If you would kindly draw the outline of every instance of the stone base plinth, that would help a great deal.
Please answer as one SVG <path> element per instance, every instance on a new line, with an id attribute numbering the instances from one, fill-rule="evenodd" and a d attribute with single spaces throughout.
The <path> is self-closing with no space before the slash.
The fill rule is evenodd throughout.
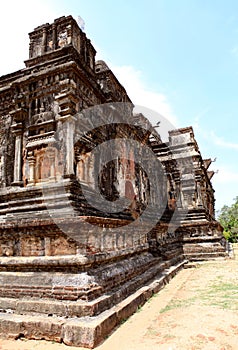
<path id="1" fill-rule="evenodd" d="M 42 339 L 65 343 L 66 345 L 93 348 L 103 341 L 108 334 L 119 324 L 131 315 L 155 293 L 156 293 L 167 284 L 170 280 L 184 265 L 187 261 L 181 261 L 173 266 L 168 260 L 166 264 L 162 263 L 157 265 L 159 273 L 145 283 L 145 276 L 138 276 L 138 280 L 142 277 L 142 283 L 144 286 L 139 288 L 126 298 L 116 303 L 111 307 L 97 315 L 92 316 L 70 317 L 60 317 L 53 313 L 65 304 L 58 302 L 58 306 L 54 303 L 48 300 L 43 301 L 39 299 L 34 301 L 29 299 L 21 300 L 17 300 L 5 298 L 0 300 L 1 309 L 0 318 L 0 336 L 3 338 L 11 338 L 16 339 L 24 337 L 28 339 Z M 40 314 L 40 304 L 48 305 L 48 315 L 44 315 Z M 115 290 L 114 298 L 124 288 L 125 290 L 125 285 L 118 288 L 117 293 Z M 148 274 L 147 278 L 152 277 Z M 30 314 L 34 311 L 34 315 Z"/>
<path id="2" fill-rule="evenodd" d="M 210 260 L 229 257 L 226 248 L 226 244 L 225 239 L 222 234 L 222 228 L 218 222 L 206 222 L 199 222 L 183 225 L 180 229 L 183 233 L 183 247 L 184 257 L 190 261 Z"/>

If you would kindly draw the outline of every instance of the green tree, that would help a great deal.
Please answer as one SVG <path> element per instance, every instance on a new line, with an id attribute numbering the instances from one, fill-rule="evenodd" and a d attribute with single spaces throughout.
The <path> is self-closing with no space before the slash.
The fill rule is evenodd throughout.
<path id="1" fill-rule="evenodd" d="M 224 229 L 224 233 L 223 231 L 224 236 L 228 241 L 233 243 L 238 242 L 238 195 L 235 199 L 235 203 L 233 203 L 230 207 L 225 205 L 226 206 L 223 206 L 219 213 L 218 219 L 223 227 Z"/>

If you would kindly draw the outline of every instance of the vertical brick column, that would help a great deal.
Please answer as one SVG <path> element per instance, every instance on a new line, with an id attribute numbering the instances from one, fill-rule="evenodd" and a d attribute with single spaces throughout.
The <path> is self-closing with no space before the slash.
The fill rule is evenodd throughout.
<path id="1" fill-rule="evenodd" d="M 75 156 L 74 147 L 75 123 L 76 105 L 77 100 L 71 89 L 66 92 L 55 96 L 60 108 L 59 115 L 60 115 L 59 120 L 62 124 L 63 134 L 64 132 L 64 137 L 65 161 L 65 168 L 64 177 L 71 177 L 74 173 L 74 160 Z"/>
<path id="2" fill-rule="evenodd" d="M 27 113 L 24 109 L 20 108 L 9 113 L 12 115 L 14 122 L 11 126 L 11 130 L 15 137 L 15 149 L 14 166 L 13 181 L 12 186 L 21 186 L 23 185 L 22 176 L 22 149 L 23 127 L 23 122 L 27 114 Z"/>

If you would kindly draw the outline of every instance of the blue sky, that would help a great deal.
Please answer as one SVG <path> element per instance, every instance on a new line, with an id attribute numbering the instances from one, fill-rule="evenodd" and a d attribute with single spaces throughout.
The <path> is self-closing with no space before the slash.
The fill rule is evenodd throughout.
<path id="1" fill-rule="evenodd" d="M 217 158 L 216 162 L 212 163 L 211 169 L 218 170 L 213 179 L 213 184 L 216 191 L 216 209 L 220 208 L 225 204 L 230 205 L 238 194 L 238 142 L 237 138 L 238 116 L 238 3 L 233 0 L 124 0 L 117 1 L 101 0 L 48 0 L 34 1 L 24 0 L 18 1 L 8 0 L 1 9 L 0 17 L 1 41 L 1 55 L 0 76 L 24 67 L 23 61 L 28 58 L 28 33 L 42 23 L 51 22 L 59 16 L 72 14 L 76 19 L 79 14 L 85 21 L 85 31 L 98 51 L 97 59 L 105 59 L 127 90 L 134 103 L 145 106 L 161 114 L 177 127 L 193 126 L 200 149 L 204 158 Z"/>

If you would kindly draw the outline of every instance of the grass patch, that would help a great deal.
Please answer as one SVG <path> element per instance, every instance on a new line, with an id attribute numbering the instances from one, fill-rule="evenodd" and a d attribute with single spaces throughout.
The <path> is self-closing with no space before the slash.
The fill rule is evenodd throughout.
<path id="1" fill-rule="evenodd" d="M 238 287 L 236 283 L 229 282 L 224 282 L 222 281 L 220 275 L 215 282 L 212 284 L 210 284 L 206 290 L 201 292 L 200 296 L 200 300 L 204 300 L 206 305 L 209 305 L 222 308 L 222 309 L 237 310 L 238 310 Z"/>
<path id="2" fill-rule="evenodd" d="M 136 313 L 138 313 L 142 311 L 143 307 L 143 305 L 139 305 L 136 311 Z"/>
<path id="3" fill-rule="evenodd" d="M 208 291 L 209 295 L 211 293 L 217 293 L 229 291 L 234 291 L 232 292 L 238 293 L 238 286 L 236 284 L 230 283 L 226 283 L 221 281 L 218 283 L 216 283 L 210 286 L 210 291 Z"/>
<path id="4" fill-rule="evenodd" d="M 175 299 L 169 302 L 165 307 L 160 310 L 160 313 L 164 313 L 169 311 L 173 309 L 181 308 L 191 306 L 197 298 L 195 297 L 187 299 Z"/>
<path id="5" fill-rule="evenodd" d="M 169 302 L 165 307 L 160 310 L 160 314 L 167 312 L 174 309 L 183 308 L 188 307 L 197 303 L 202 303 L 203 305 L 207 305 L 220 308 L 235 311 L 233 310 L 238 310 L 238 288 L 237 283 L 222 281 L 222 276 L 217 276 L 219 277 L 204 289 L 201 288 L 194 290 L 194 296 L 190 298 L 186 299 L 174 299 Z"/>
<path id="6" fill-rule="evenodd" d="M 152 296 L 148 299 L 147 303 L 151 303 L 152 302 L 154 298 L 158 297 L 158 294 L 152 294 Z"/>
<path id="7" fill-rule="evenodd" d="M 157 336 L 158 335 L 158 331 L 154 328 L 151 327 L 147 328 L 146 335 L 147 336 Z"/>
<path id="8" fill-rule="evenodd" d="M 176 338 L 176 336 L 172 334 L 166 334 L 162 337 L 168 340 L 170 340 Z"/>
<path id="9" fill-rule="evenodd" d="M 120 321 L 120 325 L 124 324 L 128 319 L 129 317 L 128 318 L 124 318 Z"/>

